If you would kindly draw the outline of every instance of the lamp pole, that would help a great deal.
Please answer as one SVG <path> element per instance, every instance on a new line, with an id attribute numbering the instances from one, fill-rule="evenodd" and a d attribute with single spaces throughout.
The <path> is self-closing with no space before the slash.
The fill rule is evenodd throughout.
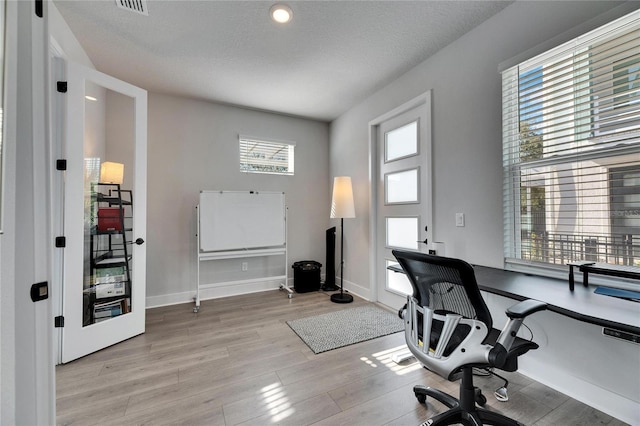
<path id="1" fill-rule="evenodd" d="M 349 303 L 353 302 L 353 297 L 349 294 L 344 294 L 343 281 L 343 269 L 344 259 L 343 255 L 344 251 L 344 237 L 343 226 L 344 218 L 341 218 L 341 259 L 340 270 L 341 274 L 340 289 L 340 293 L 332 294 L 330 298 L 332 302 L 339 303 Z"/>

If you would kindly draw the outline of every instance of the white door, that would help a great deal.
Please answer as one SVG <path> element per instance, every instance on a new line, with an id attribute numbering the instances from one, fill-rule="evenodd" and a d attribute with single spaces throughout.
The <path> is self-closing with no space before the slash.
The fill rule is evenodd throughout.
<path id="1" fill-rule="evenodd" d="M 67 87 L 65 119 L 67 168 L 64 179 L 64 230 L 67 242 L 64 251 L 63 297 L 62 362 L 67 362 L 140 334 L 145 330 L 146 198 L 147 92 L 139 88 L 83 66 L 66 62 Z M 100 176 L 101 170 L 105 174 L 110 164 L 116 169 L 116 177 Z"/>
<path id="2" fill-rule="evenodd" d="M 430 91 L 384 116 L 374 122 L 376 158 L 376 225 L 375 272 L 378 302 L 397 309 L 405 303 L 407 294 L 412 293 L 411 287 L 405 276 L 386 269 L 391 265 L 398 265 L 391 252 L 395 248 L 426 252 L 431 241 L 431 214 L 432 210 L 431 195 L 431 130 L 430 121 L 431 111 Z"/>

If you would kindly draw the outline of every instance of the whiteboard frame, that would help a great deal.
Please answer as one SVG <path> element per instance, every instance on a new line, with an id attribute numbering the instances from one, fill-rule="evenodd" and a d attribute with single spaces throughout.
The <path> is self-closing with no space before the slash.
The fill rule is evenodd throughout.
<path id="1" fill-rule="evenodd" d="M 287 248 L 288 238 L 287 221 L 288 209 L 286 205 L 286 196 L 284 192 L 278 192 L 278 194 L 282 194 L 284 206 L 284 245 L 280 246 L 212 251 L 203 251 L 201 248 L 201 230 L 200 203 L 196 207 L 196 220 L 197 230 L 196 235 L 197 261 L 196 293 L 194 297 L 195 305 L 192 312 L 198 313 L 200 308 L 201 300 L 201 290 L 215 286 L 215 284 L 201 284 L 200 273 L 201 262 L 228 259 L 284 255 L 284 275 L 264 277 L 260 280 L 283 280 L 278 289 L 286 291 L 287 295 L 290 300 L 293 296 L 293 291 L 288 284 L 288 252 Z M 257 193 L 257 191 L 200 191 L 203 192 L 236 192 Z M 271 194 L 275 194 L 275 192 L 267 192 Z"/>

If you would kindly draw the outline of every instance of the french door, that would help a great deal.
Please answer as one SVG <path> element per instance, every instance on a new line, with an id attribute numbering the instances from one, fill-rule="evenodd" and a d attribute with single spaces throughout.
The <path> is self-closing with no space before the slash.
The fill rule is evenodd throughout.
<path id="1" fill-rule="evenodd" d="M 381 117 L 373 122 L 372 133 L 375 137 L 376 161 L 376 190 L 375 261 L 375 275 L 378 301 L 393 308 L 399 308 L 406 302 L 406 294 L 413 292 L 405 275 L 389 271 L 387 266 L 398 265 L 391 252 L 394 248 L 426 252 L 432 239 L 431 218 L 432 213 L 431 192 L 431 108 L 430 91 Z"/>
<path id="2" fill-rule="evenodd" d="M 63 98 L 66 102 L 64 117 L 66 167 L 64 182 L 63 224 L 66 241 L 63 258 L 62 306 L 64 325 L 62 329 L 61 360 L 65 363 L 144 332 L 145 328 L 146 202 L 147 92 L 141 89 L 97 71 L 71 62 L 65 62 L 67 91 Z M 106 176 L 115 165 L 115 177 Z"/>

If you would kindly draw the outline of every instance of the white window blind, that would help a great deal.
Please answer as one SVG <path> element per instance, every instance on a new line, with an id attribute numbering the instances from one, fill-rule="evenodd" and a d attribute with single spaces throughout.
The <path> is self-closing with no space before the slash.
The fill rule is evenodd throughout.
<path id="1" fill-rule="evenodd" d="M 507 264 L 525 262 L 540 266 L 563 265 L 572 261 L 584 260 L 623 265 L 640 265 L 640 10 L 503 72 L 503 140 L 505 255 Z"/>
<path id="2" fill-rule="evenodd" d="M 290 175 L 294 175 L 294 153 L 295 143 L 291 142 L 282 142 L 262 140 L 241 136 L 239 138 L 240 164 L 240 170 L 244 172 L 281 174 Z"/>

